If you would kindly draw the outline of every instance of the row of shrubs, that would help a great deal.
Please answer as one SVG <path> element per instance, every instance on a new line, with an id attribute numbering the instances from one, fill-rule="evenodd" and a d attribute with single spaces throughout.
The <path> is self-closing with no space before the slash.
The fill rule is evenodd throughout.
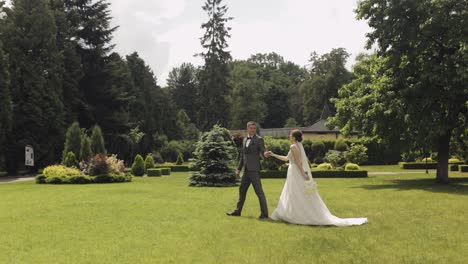
<path id="1" fill-rule="evenodd" d="M 146 174 L 149 176 L 148 172 L 150 169 L 165 168 L 170 168 L 170 170 L 175 172 L 180 171 L 189 171 L 189 167 L 187 166 L 182 165 L 184 162 L 181 152 L 179 154 L 175 165 L 171 164 L 169 166 L 166 162 L 166 165 L 156 165 L 154 161 L 154 159 L 152 155 L 147 155 L 145 160 L 141 155 L 138 154 L 135 158 L 133 163 L 131 169 L 132 174 L 136 176 L 142 176 Z"/>
<path id="2" fill-rule="evenodd" d="M 427 158 L 427 162 L 425 158 L 424 160 L 420 162 L 399 162 L 399 167 L 403 169 L 437 169 L 437 162 L 434 162 L 431 158 Z M 452 171 L 458 171 L 461 164 L 462 166 L 464 162 L 454 158 L 448 160 L 449 166 L 449 170 Z"/>
<path id="3" fill-rule="evenodd" d="M 344 166 L 345 167 L 333 168 L 330 163 L 324 163 L 319 165 L 311 165 L 312 169 L 312 176 L 315 178 L 347 178 L 364 177 L 368 177 L 368 173 L 364 170 L 360 170 L 360 168 L 357 164 L 349 163 Z M 286 178 L 287 174 L 287 170 L 262 170 L 259 175 L 263 178 Z"/>
<path id="4" fill-rule="evenodd" d="M 41 184 L 80 184 L 103 183 L 114 183 L 127 182 L 131 182 L 132 176 L 124 174 L 105 174 L 94 176 L 83 175 L 63 176 L 54 176 L 48 177 L 44 174 L 40 174 L 36 176 L 36 183 Z"/>

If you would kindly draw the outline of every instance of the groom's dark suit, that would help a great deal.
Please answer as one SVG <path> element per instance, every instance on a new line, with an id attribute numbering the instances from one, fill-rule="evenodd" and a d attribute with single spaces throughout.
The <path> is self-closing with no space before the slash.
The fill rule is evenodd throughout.
<path id="1" fill-rule="evenodd" d="M 248 188 L 252 184 L 257 195 L 259 199 L 261 210 L 261 217 L 268 217 L 268 210 L 265 195 L 263 191 L 261 182 L 260 177 L 260 157 L 265 151 L 264 141 L 260 136 L 254 135 L 251 139 L 247 138 L 244 139 L 240 159 L 238 166 L 238 170 L 244 169 L 244 172 L 239 190 L 239 198 L 236 211 L 240 214 L 242 210 L 245 201 Z"/>

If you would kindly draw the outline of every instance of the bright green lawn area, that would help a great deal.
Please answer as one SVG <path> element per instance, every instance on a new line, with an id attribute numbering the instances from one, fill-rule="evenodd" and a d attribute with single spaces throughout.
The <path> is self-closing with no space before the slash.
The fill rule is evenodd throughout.
<path id="1" fill-rule="evenodd" d="M 462 263 L 467 261 L 468 243 L 466 232 L 468 225 L 468 174 L 453 174 L 452 184 L 445 186 L 434 185 L 434 174 L 379 175 L 355 179 L 317 179 L 322 197 L 332 213 L 340 217 L 369 217 L 370 224 L 353 227 L 320 227 L 292 225 L 270 221 L 263 222 L 256 219 L 259 214 L 259 204 L 252 187 L 249 191 L 243 216 L 239 218 L 227 217 L 225 212 L 234 208 L 238 192 L 238 188 L 196 188 L 188 187 L 187 173 L 176 173 L 169 177 L 149 178 L 134 178 L 133 183 L 96 185 L 39 185 L 29 182 L 0 185 L 0 263 L 234 263 Z M 271 213 L 276 205 L 285 179 L 264 179 L 263 183 Z"/>

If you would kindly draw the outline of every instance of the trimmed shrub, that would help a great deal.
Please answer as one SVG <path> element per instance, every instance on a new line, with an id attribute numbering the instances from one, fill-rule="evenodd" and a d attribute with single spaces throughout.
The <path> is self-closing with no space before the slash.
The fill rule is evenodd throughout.
<path id="1" fill-rule="evenodd" d="M 176 166 L 171 166 L 171 171 L 174 172 L 186 172 L 190 171 L 189 168 L 189 166 L 185 165 L 174 165 Z"/>
<path id="2" fill-rule="evenodd" d="M 64 165 L 68 167 L 73 167 L 78 168 L 79 166 L 78 162 L 74 153 L 70 151 L 66 155 L 63 164 Z"/>
<path id="3" fill-rule="evenodd" d="M 182 165 L 184 162 L 184 160 L 181 152 L 179 152 L 177 158 L 176 165 Z"/>
<path id="4" fill-rule="evenodd" d="M 144 161 L 142 156 L 138 154 L 135 158 L 133 163 L 132 166 L 132 174 L 135 176 L 143 176 L 145 173 L 145 166 Z"/>
<path id="5" fill-rule="evenodd" d="M 428 157 L 424 158 L 420 161 L 425 163 L 427 160 L 428 164 L 429 162 L 433 162 L 433 159 L 431 157 Z"/>
<path id="6" fill-rule="evenodd" d="M 169 168 L 162 168 L 160 169 L 163 176 L 164 175 L 170 175 L 171 173 L 171 169 Z"/>
<path id="7" fill-rule="evenodd" d="M 449 170 L 452 171 L 458 171 L 459 169 L 459 164 L 449 164 Z"/>
<path id="8" fill-rule="evenodd" d="M 459 171 L 462 172 L 468 172 L 468 165 L 459 165 Z"/>
<path id="9" fill-rule="evenodd" d="M 46 178 L 59 177 L 66 177 L 82 175 L 82 174 L 79 170 L 75 168 L 71 168 L 61 165 L 51 165 L 53 166 L 49 166 L 44 169 L 43 174 Z"/>
<path id="10" fill-rule="evenodd" d="M 113 182 L 113 178 L 112 175 L 106 174 L 102 174 L 100 175 L 96 175 L 94 178 L 94 182 L 97 183 L 109 183 Z"/>
<path id="11" fill-rule="evenodd" d="M 348 148 L 348 146 L 344 140 L 340 139 L 335 142 L 334 148 L 335 150 L 343 152 L 347 150 Z"/>
<path id="12" fill-rule="evenodd" d="M 324 158 L 322 157 L 318 157 L 313 160 L 315 164 L 319 164 L 324 163 Z"/>
<path id="13" fill-rule="evenodd" d="M 148 169 L 151 169 L 155 167 L 155 165 L 153 157 L 151 155 L 147 155 L 145 161 L 145 171 L 148 171 Z"/>
<path id="14" fill-rule="evenodd" d="M 147 175 L 148 177 L 157 176 L 162 176 L 162 169 L 159 169 L 151 168 L 147 170 Z M 166 169 L 167 171 L 167 168 Z"/>
<path id="15" fill-rule="evenodd" d="M 260 177 L 263 178 L 286 178 L 287 176 L 287 171 L 269 170 L 264 170 L 260 171 Z"/>
<path id="16" fill-rule="evenodd" d="M 356 171 L 360 169 L 360 167 L 356 164 L 351 163 L 347 163 L 345 167 L 345 170 L 348 171 Z"/>
<path id="17" fill-rule="evenodd" d="M 368 173 L 367 171 L 357 170 L 352 171 L 334 170 L 314 170 L 316 171 L 312 171 L 312 177 L 315 178 L 363 178 L 368 177 Z"/>
<path id="18" fill-rule="evenodd" d="M 426 163 L 420 162 L 400 162 L 398 166 L 402 169 L 426 169 Z M 435 162 L 428 162 L 427 164 L 427 168 L 430 169 L 437 169 L 437 163 Z"/>
<path id="19" fill-rule="evenodd" d="M 57 176 L 52 176 L 50 177 L 46 177 L 45 182 L 45 183 L 50 184 L 63 184 L 67 182 L 63 180 L 66 178 L 65 177 Z"/>
<path id="20" fill-rule="evenodd" d="M 325 144 L 322 142 L 313 142 L 311 146 L 311 155 L 309 155 L 315 159 L 313 160 L 320 158 L 323 160 L 323 156 L 324 156 L 326 152 L 325 151 Z M 318 162 L 321 163 L 323 162 Z"/>
<path id="21" fill-rule="evenodd" d="M 323 164 L 319 164 L 317 167 L 317 169 L 322 170 L 331 170 L 332 168 L 331 164 L 329 163 L 321 163 Z"/>
<path id="22" fill-rule="evenodd" d="M 76 175 L 78 176 L 73 176 L 69 177 L 69 183 L 72 184 L 84 184 L 93 183 L 93 179 L 89 176 L 85 175 Z"/>
<path id="23" fill-rule="evenodd" d="M 46 176 L 42 174 L 38 174 L 38 176 L 37 174 L 35 178 L 36 182 L 36 183 L 41 184 L 47 183 L 44 181 L 46 180 Z"/>
<path id="24" fill-rule="evenodd" d="M 4 177 L 8 176 L 8 173 L 6 172 L 0 171 L 0 177 Z"/>
<path id="25" fill-rule="evenodd" d="M 450 158 L 448 161 L 448 163 L 453 163 L 451 164 L 456 163 L 458 164 L 459 163 L 463 164 L 463 162 L 456 158 Z"/>

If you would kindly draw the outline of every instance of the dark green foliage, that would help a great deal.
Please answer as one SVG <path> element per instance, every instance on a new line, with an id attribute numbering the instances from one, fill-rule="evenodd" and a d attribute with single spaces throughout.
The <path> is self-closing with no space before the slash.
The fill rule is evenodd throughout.
<path id="1" fill-rule="evenodd" d="M 103 137 L 101 128 L 97 125 L 95 125 L 92 130 L 91 141 L 91 148 L 93 153 L 96 154 L 106 154 L 106 151 Z"/>
<path id="2" fill-rule="evenodd" d="M 35 152 L 35 166 L 40 167 L 55 162 L 60 159 L 60 155 L 63 147 L 64 127 L 64 108 L 62 98 L 62 82 L 61 73 L 63 65 L 63 59 L 56 40 L 57 30 L 54 18 L 47 1 L 43 0 L 32 1 L 22 0 L 16 0 L 12 3 L 15 8 L 5 9 L 6 15 L 2 20 L 2 38 L 4 50 L 8 52 L 9 64 L 11 99 L 14 105 L 12 116 L 13 120 L 12 129 L 8 139 L 8 152 L 7 156 L 10 172 L 15 174 L 19 164 L 24 164 L 24 145 L 33 145 Z"/>
<path id="3" fill-rule="evenodd" d="M 201 38 L 201 43 L 206 52 L 199 54 L 204 60 L 204 64 L 199 73 L 199 95 L 197 104 L 198 106 L 198 126 L 204 131 L 219 123 L 225 126 L 228 125 L 228 119 L 230 110 L 227 96 L 230 90 L 228 83 L 228 78 L 229 74 L 228 63 L 231 59 L 230 52 L 226 51 L 228 45 L 226 39 L 230 37 L 229 32 L 230 28 L 225 24 L 233 18 L 226 17 L 228 7 L 222 4 L 222 0 L 206 0 L 203 9 L 209 16 L 209 20 L 200 27 L 206 31 Z"/>
<path id="4" fill-rule="evenodd" d="M 138 154 L 135 158 L 133 163 L 132 166 L 132 174 L 135 176 L 143 176 L 145 173 L 145 164 L 142 156 Z"/>
<path id="5" fill-rule="evenodd" d="M 204 133 L 201 139 L 197 144 L 197 147 L 195 153 L 197 161 L 197 165 L 200 169 L 200 172 L 191 173 L 190 181 L 190 186 L 232 186 L 236 184 L 236 177 L 234 171 L 228 166 L 232 163 L 235 152 L 235 147 L 228 130 L 216 124 L 211 131 Z M 175 171 L 174 166 L 171 171 Z M 184 167 L 188 170 L 188 166 Z"/>
<path id="6" fill-rule="evenodd" d="M 419 170 L 426 169 L 437 169 L 437 163 L 435 162 L 427 162 L 427 164 L 424 162 L 399 162 L 399 167 L 403 169 L 421 169 Z"/>
<path id="7" fill-rule="evenodd" d="M 468 172 L 468 165 L 459 165 L 459 171 L 462 172 Z"/>
<path id="8" fill-rule="evenodd" d="M 368 177 L 368 172 L 366 171 L 354 170 L 350 171 L 340 170 L 315 170 L 317 171 L 312 171 L 312 177 L 315 178 L 364 178 Z"/>
<path id="9" fill-rule="evenodd" d="M 287 174 L 287 171 L 277 170 L 264 170 L 260 171 L 260 177 L 263 178 L 286 178 Z"/>
<path id="10" fill-rule="evenodd" d="M 11 133 L 12 125 L 12 106 L 9 77 L 8 64 L 5 55 L 3 51 L 3 45 L 0 40 L 0 168 L 3 168 L 3 163 L 5 156 L 6 152 L 5 154 L 7 135 Z"/>
<path id="11" fill-rule="evenodd" d="M 148 171 L 148 169 L 151 169 L 155 167 L 155 164 L 152 156 L 151 155 L 147 155 L 146 159 L 145 160 L 145 170 Z"/>
<path id="12" fill-rule="evenodd" d="M 94 176 L 81 175 L 67 176 L 57 176 L 47 177 L 42 174 L 38 174 L 40 175 L 36 175 L 36 183 L 41 184 L 81 184 L 104 183 L 112 183 L 127 182 L 131 182 L 132 177 L 128 175 L 118 174 L 105 174 Z"/>
<path id="13" fill-rule="evenodd" d="M 197 76 L 198 72 L 194 65 L 190 63 L 184 63 L 179 67 L 174 68 L 169 74 L 167 81 L 167 85 L 171 92 L 172 97 L 176 106 L 184 111 L 190 120 L 196 121 L 196 110 L 194 102 L 194 98 L 196 98 L 197 94 Z M 196 141 L 199 138 L 195 138 Z"/>
<path id="14" fill-rule="evenodd" d="M 334 150 L 340 151 L 343 152 L 347 150 L 348 148 L 348 146 L 345 141 L 340 139 L 335 142 Z"/>
<path id="15" fill-rule="evenodd" d="M 79 154 L 81 149 L 81 144 L 82 136 L 80 127 L 78 122 L 74 122 L 67 130 L 65 138 L 65 141 L 63 153 L 63 160 L 65 163 L 65 159 L 69 152 L 71 152 L 74 154 Z"/>
<path id="16" fill-rule="evenodd" d="M 182 153 L 179 152 L 177 158 L 176 165 L 182 165 L 184 162 L 183 158 Z"/>
<path id="17" fill-rule="evenodd" d="M 169 168 L 162 168 L 160 169 L 163 176 L 164 175 L 170 175 L 171 173 L 171 169 Z"/>
<path id="18" fill-rule="evenodd" d="M 280 155 L 286 155 L 289 151 L 290 147 L 290 143 L 288 140 L 282 139 L 274 139 L 270 137 L 264 137 L 265 148 L 268 150 Z M 263 159 L 261 162 L 261 168 L 265 170 L 278 170 L 279 168 L 284 162 L 278 160 L 274 158 L 271 158 L 267 159 Z"/>
<path id="19" fill-rule="evenodd" d="M 189 166 L 183 165 L 174 165 L 176 166 L 171 166 L 171 171 L 176 172 L 186 172 L 190 171 L 189 168 Z"/>
<path id="20" fill-rule="evenodd" d="M 153 169 L 148 169 L 147 171 L 147 175 L 148 177 L 157 176 L 162 176 L 162 169 L 158 169 L 152 168 Z"/>
<path id="21" fill-rule="evenodd" d="M 73 167 L 78 168 L 79 166 L 79 164 L 74 153 L 70 151 L 70 152 L 67 153 L 64 159 L 63 164 L 64 165 L 68 167 Z"/>
<path id="22" fill-rule="evenodd" d="M 89 137 L 85 135 L 82 138 L 81 144 L 80 155 L 80 161 L 88 161 L 93 155 L 91 148 L 91 141 Z"/>
<path id="23" fill-rule="evenodd" d="M 324 143 L 319 141 L 320 142 L 313 142 L 311 148 L 311 155 L 308 157 L 312 157 L 313 159 L 314 160 L 318 158 L 322 158 L 322 161 L 326 152 L 325 149 L 325 145 Z M 317 162 L 314 161 L 314 162 L 319 164 L 323 162 Z"/>

